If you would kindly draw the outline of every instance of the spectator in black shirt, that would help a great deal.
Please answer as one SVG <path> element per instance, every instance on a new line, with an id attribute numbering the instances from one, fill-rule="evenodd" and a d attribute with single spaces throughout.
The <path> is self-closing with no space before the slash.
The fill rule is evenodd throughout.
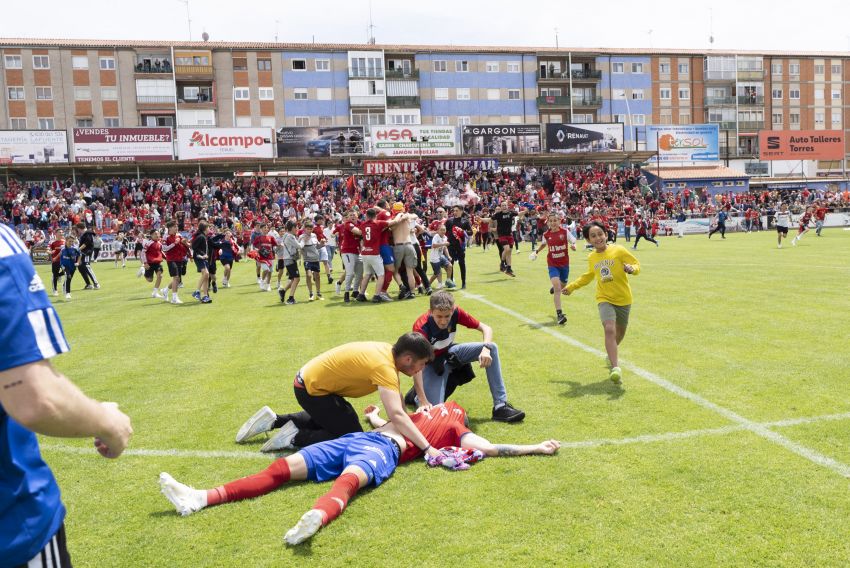
<path id="1" fill-rule="evenodd" d="M 511 276 L 515 276 L 511 266 L 511 258 L 514 241 L 512 234 L 513 220 L 517 217 L 517 213 L 506 206 L 501 204 L 497 206 L 496 211 L 492 216 L 492 220 L 496 222 L 497 236 L 497 241 L 501 249 L 500 255 L 501 261 L 500 266 L 500 270 Z"/>
<path id="2" fill-rule="evenodd" d="M 466 277 L 465 250 L 466 240 L 472 231 L 468 218 L 464 216 L 464 209 L 459 205 L 455 205 L 452 210 L 453 216 L 447 219 L 445 223 L 446 231 L 446 235 L 448 239 L 449 245 L 448 249 L 453 263 L 458 261 L 461 277 L 462 289 L 466 289 Z"/>
<path id="3" fill-rule="evenodd" d="M 85 222 L 79 222 L 74 227 L 74 232 L 79 240 L 79 249 L 81 254 L 78 263 L 80 273 L 85 283 L 85 289 L 100 289 L 100 286 L 90 265 L 94 251 L 94 245 L 95 233 L 91 230 L 87 228 Z"/>

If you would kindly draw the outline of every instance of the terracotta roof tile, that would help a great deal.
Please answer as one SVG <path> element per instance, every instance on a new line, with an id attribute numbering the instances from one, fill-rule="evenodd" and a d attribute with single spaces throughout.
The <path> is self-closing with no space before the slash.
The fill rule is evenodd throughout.
<path id="1" fill-rule="evenodd" d="M 684 167 L 676 168 L 664 167 L 660 168 L 660 178 L 669 180 L 676 179 L 733 179 L 748 178 L 751 177 L 739 171 L 723 166 L 716 166 L 714 167 Z M 659 170 L 653 166 L 646 166 L 642 169 L 655 176 L 659 176 Z"/>

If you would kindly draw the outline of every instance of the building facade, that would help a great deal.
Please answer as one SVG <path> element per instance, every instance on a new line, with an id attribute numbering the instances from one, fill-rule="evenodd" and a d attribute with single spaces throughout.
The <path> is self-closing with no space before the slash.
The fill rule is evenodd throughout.
<path id="1" fill-rule="evenodd" d="M 571 49 L 536 50 L 510 47 L 486 47 L 200 42 L 176 43 L 135 41 L 36 40 L 0 40 L 0 87 L 4 96 L 0 111 L 0 129 L 69 131 L 75 127 L 196 126 L 247 127 L 374 125 L 412 125 L 523 124 L 623 122 L 626 150 L 645 149 L 647 125 L 717 123 L 720 130 L 720 155 L 727 160 L 752 161 L 758 154 L 758 133 L 763 130 L 848 130 L 848 91 L 849 53 L 775 53 L 621 49 L 603 50 Z M 845 163 L 817 163 L 817 169 L 843 170 Z"/>

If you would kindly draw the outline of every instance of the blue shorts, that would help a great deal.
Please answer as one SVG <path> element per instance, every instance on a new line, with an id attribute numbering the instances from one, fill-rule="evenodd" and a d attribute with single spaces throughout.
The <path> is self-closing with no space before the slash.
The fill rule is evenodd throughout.
<path id="1" fill-rule="evenodd" d="M 209 270 L 209 264 L 208 260 L 197 260 L 196 258 L 195 262 L 198 274 L 199 273 L 201 272 L 205 269 Z"/>
<path id="2" fill-rule="evenodd" d="M 370 481 L 377 486 L 390 477 L 396 468 L 399 460 L 399 447 L 394 441 L 380 434 L 372 432 L 347 434 L 337 439 L 319 443 L 301 449 L 299 453 L 304 457 L 307 468 L 307 476 L 309 480 L 321 482 L 336 479 L 346 467 L 353 465 L 360 467 L 368 476 Z"/>
<path id="3" fill-rule="evenodd" d="M 569 271 L 569 266 L 559 267 L 549 266 L 548 269 L 550 279 L 558 277 L 562 283 L 567 283 L 568 279 Z"/>
<path id="4" fill-rule="evenodd" d="M 380 249 L 379 252 L 383 262 L 384 266 L 390 265 L 394 265 L 395 259 L 392 245 L 380 245 Z"/>

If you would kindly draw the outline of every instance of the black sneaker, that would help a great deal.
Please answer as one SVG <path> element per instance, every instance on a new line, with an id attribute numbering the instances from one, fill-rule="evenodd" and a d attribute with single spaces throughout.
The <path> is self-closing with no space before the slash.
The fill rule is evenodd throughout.
<path id="1" fill-rule="evenodd" d="M 344 303 L 349 303 L 350 301 L 350 294 L 347 290 L 344 294 Z"/>
<path id="2" fill-rule="evenodd" d="M 379 303 L 383 302 L 383 300 L 379 294 L 377 294 L 373 296 L 372 301 L 374 303 Z M 362 301 L 366 301 L 365 299 Z"/>
<path id="3" fill-rule="evenodd" d="M 404 402 L 406 406 L 416 407 L 416 399 L 415 401 L 416 396 L 415 389 L 411 388 L 404 396 Z"/>
<path id="4" fill-rule="evenodd" d="M 562 314 L 557 314 L 557 322 L 559 325 L 563 325 L 567 323 L 567 318 L 565 314 L 561 313 Z"/>
<path id="5" fill-rule="evenodd" d="M 278 292 L 280 300 L 282 303 L 286 301 L 286 294 L 284 290 L 282 289 L 278 289 Z"/>
<path id="6" fill-rule="evenodd" d="M 419 286 L 418 287 L 418 292 L 420 295 L 424 295 L 425 294 L 425 290 L 423 286 L 421 285 Z"/>
<path id="7" fill-rule="evenodd" d="M 553 295 L 554 295 L 554 287 L 550 287 L 549 293 Z"/>
<path id="8" fill-rule="evenodd" d="M 512 277 L 516 277 L 515 273 L 514 273 L 510 267 L 509 267 L 505 270 L 505 274 Z"/>
<path id="9" fill-rule="evenodd" d="M 212 284 L 212 291 L 213 293 L 217 293 L 218 289 L 217 284 L 218 283 L 214 282 Z"/>
<path id="10" fill-rule="evenodd" d="M 296 304 L 294 297 L 289 297 L 287 301 L 286 302 L 287 305 L 292 305 Z"/>
<path id="11" fill-rule="evenodd" d="M 426 296 L 430 296 L 431 295 L 433 291 L 430 287 L 426 289 L 425 294 Z"/>
<path id="12" fill-rule="evenodd" d="M 329 284 L 333 284 L 333 277 L 331 276 L 327 276 L 328 285 Z"/>
<path id="13" fill-rule="evenodd" d="M 356 297 L 356 301 L 364 303 L 368 301 L 365 294 L 360 294 Z"/>
<path id="14" fill-rule="evenodd" d="M 522 421 L 525 417 L 525 413 L 523 411 L 516 409 L 509 403 L 505 403 L 504 405 L 497 409 L 494 408 L 492 412 L 492 418 L 494 421 L 498 421 L 510 423 Z"/>

